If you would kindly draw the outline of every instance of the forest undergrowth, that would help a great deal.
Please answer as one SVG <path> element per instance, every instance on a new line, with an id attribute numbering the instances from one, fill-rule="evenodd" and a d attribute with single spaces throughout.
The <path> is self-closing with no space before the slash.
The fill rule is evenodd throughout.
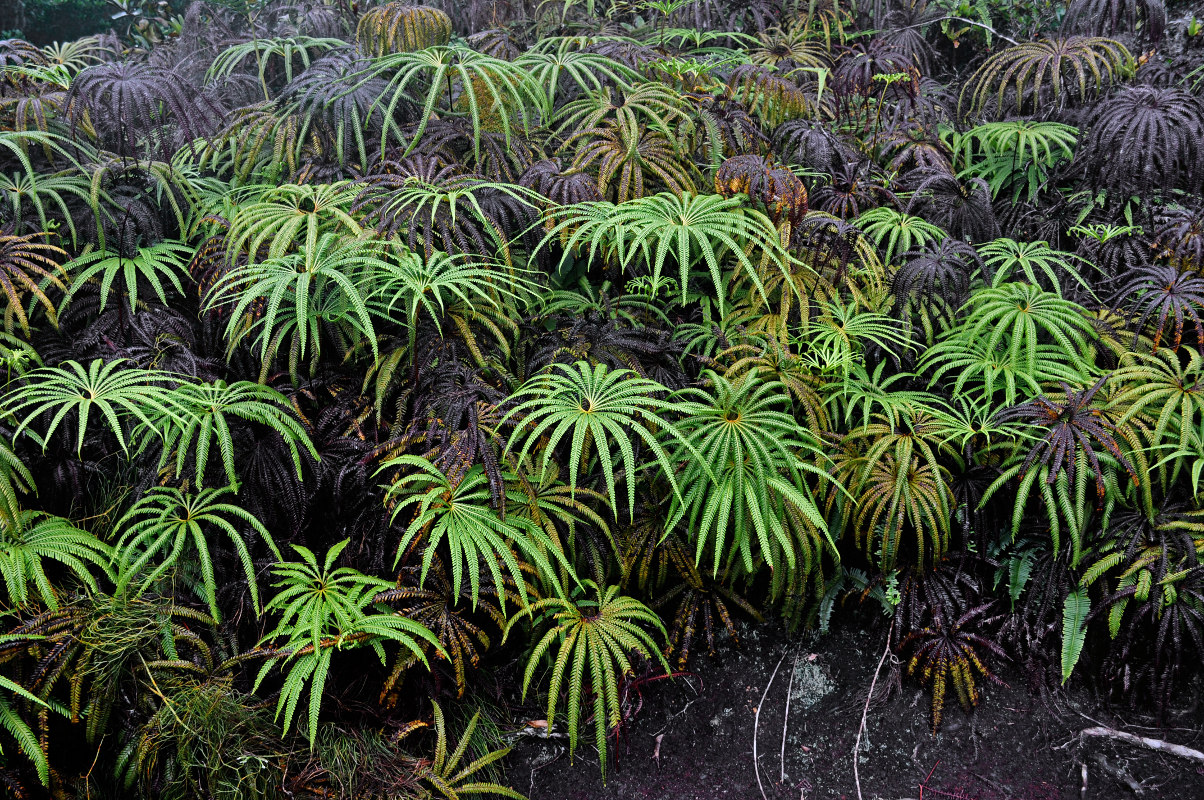
<path id="1" fill-rule="evenodd" d="M 1075 688 L 1164 724 L 1199 702 L 1204 622 L 1204 22 L 1163 0 L 636 0 L 444 0 L 428 6 L 337 0 L 122 3 L 113 31 L 41 47 L 13 37 L 0 44 L 0 780 L 14 797 L 410 798 L 522 797 L 501 770 L 518 725 L 565 734 L 568 753 L 596 749 L 602 780 L 634 698 L 685 674 L 750 623 L 824 633 L 849 609 L 868 609 L 899 678 L 926 692 L 932 736 L 956 703 L 969 713 L 1005 667 L 1041 697 Z"/>

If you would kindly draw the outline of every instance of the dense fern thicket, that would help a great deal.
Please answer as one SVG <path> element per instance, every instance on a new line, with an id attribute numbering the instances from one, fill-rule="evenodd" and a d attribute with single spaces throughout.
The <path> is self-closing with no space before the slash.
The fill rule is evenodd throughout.
<path id="1" fill-rule="evenodd" d="M 1204 113 L 1193 26 L 1169 20 L 1161 0 L 1015 4 L 821 0 L 558 0 L 430 5 L 197 1 L 180 17 L 141 16 L 115 34 L 44 47 L 0 40 L 0 605 L 0 782 L 15 795 L 75 797 L 518 797 L 499 772 L 506 707 L 522 702 L 606 756 L 629 680 L 682 668 L 736 634 L 738 616 L 824 630 L 844 608 L 882 608 L 900 662 L 931 691 L 934 731 L 952 693 L 969 710 L 1004 663 L 1019 664 L 1035 687 L 1083 680 L 1106 697 L 1166 715 L 1187 702 L 1204 649 Z"/>

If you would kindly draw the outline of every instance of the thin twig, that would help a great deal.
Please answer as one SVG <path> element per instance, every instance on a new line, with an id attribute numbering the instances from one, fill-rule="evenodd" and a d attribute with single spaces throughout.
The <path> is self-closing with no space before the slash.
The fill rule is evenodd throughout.
<path id="1" fill-rule="evenodd" d="M 529 790 L 528 794 L 534 794 L 534 776 L 535 772 L 555 762 L 565 753 L 562 747 L 553 758 L 542 764 L 531 768 L 530 773 Z"/>
<path id="2" fill-rule="evenodd" d="M 1141 736 L 1101 726 L 1086 729 L 1080 732 L 1080 737 L 1105 737 L 1176 756 L 1204 764 L 1204 752 L 1183 746 L 1164 741 Z"/>
<path id="3" fill-rule="evenodd" d="M 919 800 L 924 800 L 924 793 L 930 780 L 940 763 L 939 758 L 934 764 L 927 774 L 924 780 L 918 785 L 919 793 Z"/>
<path id="4" fill-rule="evenodd" d="M 107 730 L 101 737 L 100 741 L 97 745 L 97 750 L 93 761 L 88 771 L 83 778 L 85 786 L 86 796 L 86 800 L 91 800 L 90 790 L 92 785 L 91 779 L 91 775 L 98 761 L 101 750 L 104 740 L 107 736 Z"/>
<path id="5" fill-rule="evenodd" d="M 901 31 L 930 26 L 946 21 L 956 21 L 983 29 L 992 35 L 1014 46 L 1020 43 L 1016 40 L 1011 38 L 1003 34 L 991 27 L 985 24 L 959 16 L 946 16 L 941 18 L 898 28 L 892 28 L 892 31 Z"/>
<path id="6" fill-rule="evenodd" d="M 859 776 L 859 766 L 858 768 L 860 743 L 866 728 L 868 710 L 881 669 L 891 649 L 891 636 L 893 632 L 894 622 L 893 620 L 886 639 L 886 646 L 878 663 L 865 701 L 853 752 L 853 769 L 855 784 L 858 800 L 863 800 Z"/>
<path id="7" fill-rule="evenodd" d="M 790 706 L 792 694 L 792 688 L 799 660 L 797 653 L 793 664 L 788 685 L 782 734 L 781 742 L 780 761 L 780 782 L 784 783 L 786 779 L 784 764 L 784 754 L 786 747 L 787 734 Z"/>
<path id="8" fill-rule="evenodd" d="M 969 774 L 1006 796 L 1009 791 L 997 782 L 977 772 L 971 771 Z"/>
<path id="9" fill-rule="evenodd" d="M 691 700 L 680 710 L 669 717 L 666 723 L 663 727 L 652 734 L 654 736 L 664 733 L 675 718 L 685 713 L 691 705 L 692 705 L 700 699 L 696 697 L 695 699 Z"/>
<path id="10" fill-rule="evenodd" d="M 752 753 L 754 762 L 754 770 L 759 789 L 763 800 L 768 800 L 759 773 L 759 765 L 757 759 L 757 735 L 760 711 L 764 703 L 781 664 L 784 660 L 785 654 L 783 654 L 776 666 L 768 682 L 764 691 L 760 702 L 754 710 L 754 732 Z"/>

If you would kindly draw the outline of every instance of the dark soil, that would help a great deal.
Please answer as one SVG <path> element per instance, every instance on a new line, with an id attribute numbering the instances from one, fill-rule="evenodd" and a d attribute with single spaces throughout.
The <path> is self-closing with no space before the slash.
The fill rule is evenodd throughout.
<path id="1" fill-rule="evenodd" d="M 604 786 L 600 775 L 591 724 L 583 729 L 576 756 L 570 765 L 566 740 L 555 730 L 551 738 L 519 737 L 508 760 L 508 782 L 532 800 L 594 800 L 598 798 L 652 798 L 662 800 L 858 798 L 851 758 L 871 680 L 885 645 L 886 630 L 845 629 L 789 640 L 777 629 L 762 625 L 743 629 L 741 648 L 726 647 L 717 659 L 698 658 L 690 665 L 697 671 L 674 679 L 638 683 L 627 695 L 632 715 L 610 746 L 612 755 Z M 862 798 L 934 800 L 1128 800 L 1133 797 L 1204 799 L 1204 769 L 1192 762 L 1108 740 L 1079 741 L 1080 730 L 1100 724 L 1197 748 L 1204 744 L 1200 714 L 1179 714 L 1164 728 L 1150 728 L 1152 721 L 1135 713 L 1119 716 L 1079 689 L 1040 696 L 1028 693 L 1023 676 L 1000 671 L 1008 685 L 985 684 L 981 706 L 971 715 L 961 711 L 951 685 L 943 725 L 935 737 L 930 730 L 930 696 L 902 677 L 900 665 L 888 659 L 879 678 L 879 688 L 896 687 L 885 699 L 871 705 L 861 746 L 859 773 Z M 755 736 L 760 789 L 753 759 L 755 711 L 764 694 Z M 783 726 L 789 687 L 791 697 L 783 747 Z"/>

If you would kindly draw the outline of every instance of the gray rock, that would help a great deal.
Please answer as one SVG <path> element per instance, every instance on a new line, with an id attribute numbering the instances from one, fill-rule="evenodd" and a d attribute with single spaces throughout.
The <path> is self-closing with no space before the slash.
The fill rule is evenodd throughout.
<path id="1" fill-rule="evenodd" d="M 791 694 L 792 712 L 796 707 L 801 711 L 808 710 L 836 688 L 825 667 L 819 663 L 818 659 L 810 660 L 803 658 L 798 661 L 794 671 Z"/>

